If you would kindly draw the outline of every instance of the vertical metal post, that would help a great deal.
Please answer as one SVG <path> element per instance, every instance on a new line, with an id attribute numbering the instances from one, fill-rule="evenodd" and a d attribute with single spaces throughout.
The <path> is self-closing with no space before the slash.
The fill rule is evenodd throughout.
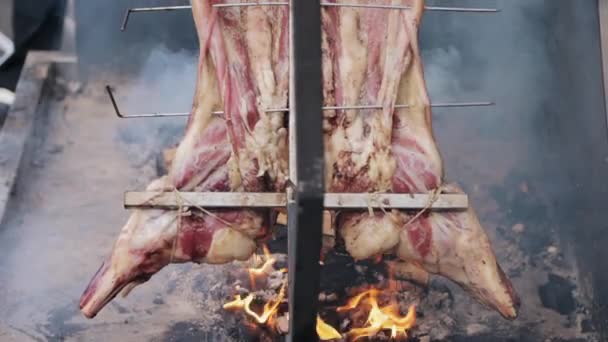
<path id="1" fill-rule="evenodd" d="M 598 3 L 599 9 L 598 9 L 600 28 L 600 42 L 602 58 L 602 68 L 604 85 L 605 111 L 608 118 L 608 0 L 599 0 Z"/>
<path id="2" fill-rule="evenodd" d="M 290 332 L 287 341 L 306 342 L 317 340 L 316 325 L 320 272 L 319 262 L 322 239 L 322 218 L 324 183 L 324 156 L 322 122 L 321 29 L 321 9 L 319 0 L 291 0 L 290 13 L 291 37 L 291 52 L 290 127 L 292 128 L 291 151 L 297 153 L 289 159 L 296 164 L 290 166 L 295 198 L 288 206 L 289 214 L 289 272 Z"/>

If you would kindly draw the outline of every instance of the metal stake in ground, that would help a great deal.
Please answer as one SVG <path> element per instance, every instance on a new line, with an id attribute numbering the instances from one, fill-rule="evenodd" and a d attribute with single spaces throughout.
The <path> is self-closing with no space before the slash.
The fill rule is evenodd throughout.
<path id="1" fill-rule="evenodd" d="M 321 35 L 321 8 L 319 0 L 292 0 L 290 8 L 291 42 L 290 50 L 291 64 L 290 115 L 290 128 L 295 123 L 295 153 L 296 172 L 290 172 L 295 193 L 295 202 L 288 205 L 289 219 L 289 248 L 288 252 L 289 264 L 289 329 L 288 341 L 305 342 L 317 340 L 316 323 L 320 274 L 320 255 L 322 240 L 322 218 L 324 179 L 322 120 Z"/>

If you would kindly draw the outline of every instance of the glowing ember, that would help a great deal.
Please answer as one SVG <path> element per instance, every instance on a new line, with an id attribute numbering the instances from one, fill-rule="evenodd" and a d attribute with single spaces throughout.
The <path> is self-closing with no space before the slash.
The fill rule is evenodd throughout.
<path id="1" fill-rule="evenodd" d="M 379 306 L 377 298 L 379 291 L 376 289 L 372 289 L 359 294 L 351 299 L 346 305 L 338 308 L 337 312 L 345 312 L 356 308 L 361 304 L 371 307 L 365 327 L 351 329 L 347 334 L 355 340 L 362 337 L 368 337 L 373 336 L 384 330 L 390 330 L 392 339 L 400 336 L 407 337 L 407 332 L 416 322 L 415 305 L 410 306 L 407 315 L 402 317 L 396 304 L 392 303 L 383 307 Z"/>
<path id="2" fill-rule="evenodd" d="M 254 319 L 257 323 L 262 325 L 266 324 L 272 326 L 274 321 L 274 317 L 278 310 L 278 308 L 285 296 L 285 292 L 286 282 L 284 282 L 276 299 L 265 303 L 261 314 L 256 313 L 251 307 L 251 304 L 255 298 L 253 294 L 250 294 L 243 299 L 238 294 L 233 301 L 228 303 L 224 304 L 223 308 L 226 310 L 243 310 L 250 318 Z"/>
<path id="3" fill-rule="evenodd" d="M 319 337 L 319 339 L 323 341 L 342 338 L 342 335 L 336 330 L 331 326 L 323 321 L 319 316 L 317 316 L 316 327 L 316 331 Z"/>

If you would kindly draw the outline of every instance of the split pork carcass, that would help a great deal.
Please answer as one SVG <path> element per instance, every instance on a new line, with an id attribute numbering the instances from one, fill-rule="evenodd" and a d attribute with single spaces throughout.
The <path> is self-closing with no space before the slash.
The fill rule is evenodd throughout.
<path id="1" fill-rule="evenodd" d="M 411 11 L 358 9 L 330 7 L 323 12 L 323 69 L 325 105 L 354 104 L 383 106 L 382 110 L 353 110 L 325 112 L 326 188 L 331 192 L 463 193 L 455 184 L 444 184 L 442 163 L 432 131 L 430 103 L 426 88 L 418 42 L 418 29 L 424 9 L 424 0 L 398 1 L 398 3 L 413 6 Z M 378 212 L 373 215 L 363 212 L 338 214 L 338 229 L 345 242 L 348 251 L 356 260 L 394 251 L 399 258 L 428 272 L 442 275 L 458 283 L 480 302 L 499 311 L 506 318 L 516 318 L 519 300 L 509 281 L 498 264 L 488 239 L 473 209 L 463 212 L 435 212 L 417 217 L 419 213 L 394 210 L 388 213 Z M 394 109 L 395 104 L 408 104 L 407 108 Z M 396 1 L 378 1 L 387 5 Z"/>
<path id="2" fill-rule="evenodd" d="M 326 190 L 333 192 L 462 193 L 457 186 L 443 183 L 442 162 L 432 133 L 430 109 L 418 47 L 417 32 L 424 7 L 424 0 L 348 0 L 363 3 L 410 5 L 412 10 L 398 10 L 329 7 L 322 10 L 323 34 L 323 88 L 325 105 L 380 105 L 382 110 L 340 110 L 324 112 L 326 175 Z M 283 191 L 287 180 L 288 156 L 285 114 L 264 112 L 269 108 L 285 108 L 288 102 L 289 65 L 288 46 L 288 8 L 284 6 L 260 6 L 214 9 L 212 0 L 192 0 L 193 12 L 200 43 L 198 78 L 194 103 L 185 136 L 180 144 L 168 175 L 151 183 L 148 190 L 185 191 Z M 371 213 L 367 211 L 334 212 L 335 222 L 349 252 L 356 260 L 391 253 L 424 272 L 439 274 L 456 282 L 482 303 L 511 319 L 517 315 L 518 298 L 497 262 L 488 239 L 473 210 L 462 212 L 444 212 L 420 213 L 394 210 Z M 109 257 L 94 276 L 81 298 L 80 307 L 85 316 L 93 317 L 116 295 L 148 280 L 152 275 L 171 262 L 223 263 L 248 259 L 256 249 L 256 240 L 265 235 L 274 216 L 267 210 L 192 210 L 187 217 L 175 211 L 136 210 L 125 225 Z M 408 108 L 394 109 L 396 103 L 409 104 Z M 216 110 L 224 110 L 223 117 L 212 115 Z"/>

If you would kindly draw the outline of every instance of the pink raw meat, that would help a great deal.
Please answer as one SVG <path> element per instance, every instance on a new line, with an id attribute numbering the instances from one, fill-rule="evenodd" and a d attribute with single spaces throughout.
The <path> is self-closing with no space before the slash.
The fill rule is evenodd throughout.
<path id="1" fill-rule="evenodd" d="M 462 193 L 456 185 L 444 184 L 441 160 L 432 131 L 431 113 L 418 46 L 418 29 L 424 8 L 424 0 L 343 0 L 349 3 L 410 5 L 412 10 L 395 10 L 343 7 L 327 7 L 322 10 L 323 34 L 323 92 L 325 105 L 380 105 L 382 109 L 324 111 L 326 175 L 326 190 L 334 192 Z M 212 0 L 193 0 L 193 12 L 201 47 L 197 86 L 193 108 L 185 136 L 180 144 L 169 174 L 151 184 L 149 190 L 214 191 L 283 191 L 287 177 L 287 134 L 284 113 L 265 113 L 265 109 L 286 107 L 288 96 L 288 8 L 284 6 L 259 6 L 212 9 Z M 357 260 L 384 254 L 394 254 L 414 267 L 444 276 L 459 284 L 480 302 L 498 311 L 507 318 L 515 318 L 519 300 L 497 262 L 488 239 L 473 210 L 459 212 L 436 212 L 420 214 L 408 211 L 353 211 L 335 212 L 337 228 L 350 254 Z M 122 289 L 129 290 L 171 262 L 198 262 L 219 263 L 246 259 L 254 252 L 257 238 L 264 235 L 272 219 L 269 210 L 191 210 L 190 216 L 178 216 L 177 212 L 156 210 L 135 211 L 123 229 L 110 256 L 91 281 L 81 299 L 81 311 L 91 318 Z M 223 118 L 211 115 L 220 108 L 226 112 Z M 408 108 L 394 109 L 396 103 L 409 104 Z"/>
<path id="2" fill-rule="evenodd" d="M 168 175 L 153 182 L 147 190 L 214 191 L 282 191 L 287 178 L 287 133 L 282 113 L 265 113 L 262 109 L 287 107 L 288 61 L 288 8 L 253 8 L 246 10 L 223 10 L 220 15 L 208 1 L 193 1 L 193 11 L 201 46 L 197 86 L 194 103 L 185 136 L 180 144 Z M 83 294 L 80 303 L 81 311 L 88 317 L 93 317 L 114 297 L 123 289 L 128 292 L 133 287 L 149 279 L 152 275 L 171 262 L 224 263 L 234 260 L 247 260 L 255 250 L 257 238 L 264 236 L 270 223 L 271 213 L 267 210 L 242 210 L 191 211 L 190 215 L 180 217 L 176 211 L 151 210 L 138 210 L 134 211 L 115 244 L 111 255 L 102 265 Z M 214 116 L 212 112 L 221 109 L 226 113 L 224 117 Z"/>

